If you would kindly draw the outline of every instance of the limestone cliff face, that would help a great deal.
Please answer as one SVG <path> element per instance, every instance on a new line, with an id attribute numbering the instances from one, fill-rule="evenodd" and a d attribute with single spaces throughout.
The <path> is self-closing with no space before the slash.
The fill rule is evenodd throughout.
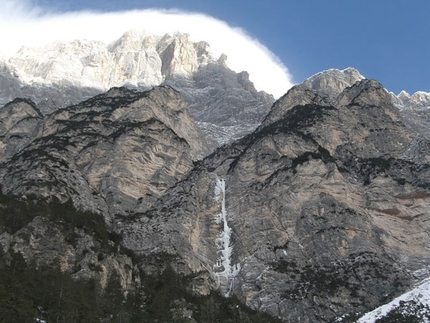
<path id="1" fill-rule="evenodd" d="M 346 89 L 339 95 L 336 106 L 330 105 L 316 94 L 303 105 L 286 104 L 284 112 L 281 99 L 274 107 L 279 113 L 279 119 L 231 145 L 217 150 L 197 165 L 187 178 L 169 191 L 148 211 L 140 213 L 135 223 L 122 223 L 118 227 L 123 233 L 124 245 L 142 255 L 162 252 L 175 255 L 174 266 L 182 273 L 200 273 L 191 284 L 198 292 L 207 292 L 208 286 L 218 286 L 224 292 L 231 292 L 251 307 L 291 322 L 332 322 L 336 319 L 374 308 L 403 292 L 427 274 L 430 258 L 426 249 L 430 242 L 428 237 L 429 175 L 428 151 L 413 149 L 417 144 L 413 134 L 406 128 L 398 111 L 392 105 L 389 93 L 375 80 L 364 80 Z M 225 203 L 232 244 L 228 284 L 223 283 L 218 270 L 220 255 L 224 253 L 218 239 L 225 236 L 226 226 L 217 219 L 222 207 L 214 191 L 218 179 L 224 179 L 226 184 Z"/>
<path id="2" fill-rule="evenodd" d="M 2 68 L 1 78 L 4 83 L 16 83 L 25 88 L 15 90 L 30 98 L 37 103 L 41 102 L 45 114 L 71 103 L 78 103 L 85 95 L 89 97 L 115 87 L 126 85 L 145 89 L 152 86 L 159 85 L 165 80 L 174 75 L 191 75 L 202 64 L 215 60 L 210 53 L 209 44 L 194 43 L 189 40 L 187 35 L 177 33 L 173 36 L 167 35 L 163 37 L 148 35 L 134 31 L 130 31 L 111 44 L 93 41 L 79 40 L 67 43 L 57 42 L 44 47 L 34 48 L 23 47 L 6 62 L 1 62 Z M 50 96 L 51 102 L 45 102 L 46 97 L 43 92 L 54 92 Z M 64 92 L 62 96 L 56 93 L 60 88 Z M 39 92 L 33 89 L 39 87 Z"/>

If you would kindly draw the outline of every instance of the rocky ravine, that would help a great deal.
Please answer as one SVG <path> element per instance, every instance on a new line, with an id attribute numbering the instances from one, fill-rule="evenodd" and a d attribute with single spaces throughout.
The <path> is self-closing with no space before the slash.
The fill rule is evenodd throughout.
<path id="1" fill-rule="evenodd" d="M 414 282 L 429 275 L 429 223 L 430 182 L 428 142 L 408 129 L 387 91 L 375 80 L 362 80 L 338 93 L 320 94 L 306 86 L 296 86 L 276 103 L 258 130 L 231 144 L 221 147 L 202 160 L 197 160 L 206 154 L 205 146 L 180 94 L 170 87 L 157 87 L 147 93 L 118 88 L 77 105 L 68 107 L 44 117 L 30 101 L 18 100 L 2 108 L 2 148 L 0 169 L 3 194 L 27 201 L 47 200 L 72 201 L 75 208 L 101 215 L 111 236 L 103 240 L 90 230 L 77 227 L 72 245 L 61 227 L 52 227 L 43 213 L 13 230 L 2 230 L 0 241 L 4 254 L 22 253 L 25 259 L 52 265 L 59 262 L 63 270 L 81 278 L 95 277 L 103 282 L 115 272 L 121 277 L 121 284 L 126 289 L 140 282 L 134 271 L 138 269 L 146 275 L 160 275 L 167 263 L 186 280 L 186 289 L 197 295 L 207 295 L 213 290 L 236 297 L 248 306 L 288 322 L 332 322 L 341 316 L 344 322 L 387 302 L 410 288 Z M 103 243 L 105 247 L 123 248 L 141 260 L 136 263 L 125 253 L 107 253 L 102 258 L 89 246 Z M 58 248 L 53 248 L 42 238 L 48 230 L 55 230 L 50 235 Z"/>

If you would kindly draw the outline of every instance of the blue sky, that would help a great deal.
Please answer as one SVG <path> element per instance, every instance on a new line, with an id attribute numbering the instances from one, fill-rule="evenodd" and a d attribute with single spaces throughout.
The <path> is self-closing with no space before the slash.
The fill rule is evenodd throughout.
<path id="1" fill-rule="evenodd" d="M 300 83 L 306 78 L 320 71 L 330 68 L 342 69 L 351 66 L 357 68 L 365 77 L 377 79 L 389 90 L 397 94 L 402 90 L 412 93 L 419 90 L 430 92 L 430 1 L 426 0 L 397 1 L 365 0 L 356 1 L 342 0 L 265 0 L 261 1 L 223 0 L 187 0 L 183 1 L 163 0 L 35 0 L 31 2 L 44 10 L 59 12 L 86 10 L 93 10 L 105 12 L 135 9 L 162 8 L 175 8 L 183 10 L 203 13 L 227 22 L 230 26 L 243 28 L 250 36 L 255 38 L 277 56 L 288 69 L 295 83 Z"/>

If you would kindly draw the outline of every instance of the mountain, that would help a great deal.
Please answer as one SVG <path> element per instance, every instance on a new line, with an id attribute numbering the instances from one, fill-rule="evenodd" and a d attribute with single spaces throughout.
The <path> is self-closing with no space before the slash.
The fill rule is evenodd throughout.
<path id="1" fill-rule="evenodd" d="M 428 121 L 430 106 L 430 93 L 420 91 L 411 95 L 404 91 L 396 95 L 390 92 L 391 99 L 395 107 L 399 109 L 405 123 L 411 131 L 419 134 L 429 140 L 430 131 L 428 130 L 430 125 Z M 318 73 L 304 81 L 300 86 L 316 91 L 321 95 L 325 96 L 331 103 L 336 104 L 335 101 L 342 90 L 365 78 L 355 68 L 347 68 L 343 70 L 332 69 Z"/>
<path id="2" fill-rule="evenodd" d="M 174 322 L 368 322 L 367 313 L 393 301 L 401 307 L 384 318 L 396 317 L 398 323 L 428 319 L 427 305 L 416 302 L 415 291 L 424 289 L 429 275 L 430 145 L 423 128 L 415 128 L 404 110 L 427 111 L 400 101 L 375 80 L 367 80 L 355 69 L 323 71 L 289 90 L 269 108 L 270 96 L 255 90 L 246 72 L 236 73 L 227 68 L 225 57 L 212 59 L 206 43 L 191 43 L 185 34 L 153 38 L 130 32 L 111 45 L 99 43 L 82 47 L 84 43 L 56 44 L 49 50 L 23 50 L 3 65 L 2 83 L 11 84 L 10 95 L 4 87 L 3 98 L 26 92 L 47 95 L 42 101 L 18 97 L 0 108 L 0 270 L 0 317 L 3 321 Z M 105 89 L 93 82 L 101 76 L 107 85 L 127 74 L 129 86 Z M 154 58 L 152 76 L 160 75 L 161 85 L 141 82 L 152 82 L 142 65 L 148 57 Z M 100 66 L 82 58 L 99 49 Z M 88 99 L 68 104 L 84 96 L 80 89 L 98 92 Z M 58 101 L 48 109 L 42 102 L 49 102 L 51 92 Z M 88 70 L 86 78 L 72 77 Z"/>
<path id="3" fill-rule="evenodd" d="M 125 86 L 143 91 L 158 85 L 169 85 L 182 93 L 198 126 L 207 138 L 208 145 L 213 149 L 253 131 L 266 114 L 274 100 L 272 95 L 256 91 L 247 72 L 236 73 L 228 68 L 226 54 L 217 59 L 213 57 L 208 42 L 192 42 L 186 34 L 177 33 L 173 35 L 155 36 L 130 30 L 119 39 L 109 44 L 95 41 L 77 40 L 69 43 L 57 42 L 43 47 L 35 48 L 22 47 L 16 54 L 5 61 L 0 62 L 0 103 L 4 104 L 17 97 L 30 98 L 44 115 L 51 113 L 60 108 L 77 103 L 115 87 Z"/>

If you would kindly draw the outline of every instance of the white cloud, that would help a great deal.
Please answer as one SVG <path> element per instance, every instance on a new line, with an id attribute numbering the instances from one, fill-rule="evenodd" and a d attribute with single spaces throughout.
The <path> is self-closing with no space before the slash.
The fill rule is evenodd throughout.
<path id="1" fill-rule="evenodd" d="M 31 0 L 3 0 L 0 4 L 0 40 L 2 45 L 0 50 L 9 55 L 17 51 L 22 45 L 31 46 L 43 45 L 56 40 L 65 41 L 71 41 L 75 39 L 86 39 L 110 42 L 120 37 L 125 31 L 133 29 L 146 31 L 158 34 L 173 33 L 177 31 L 190 34 L 193 41 L 205 40 L 210 44 L 213 52 L 217 56 L 226 53 L 228 57 L 227 63 L 229 67 L 238 72 L 245 70 L 250 73 L 250 77 L 258 90 L 264 90 L 278 97 L 284 94 L 292 85 L 291 77 L 287 69 L 275 55 L 257 40 L 252 38 L 243 29 L 230 27 L 226 22 L 202 14 L 171 10 L 151 9 L 145 10 L 103 13 L 85 11 L 64 13 L 51 13 L 32 5 Z"/>

